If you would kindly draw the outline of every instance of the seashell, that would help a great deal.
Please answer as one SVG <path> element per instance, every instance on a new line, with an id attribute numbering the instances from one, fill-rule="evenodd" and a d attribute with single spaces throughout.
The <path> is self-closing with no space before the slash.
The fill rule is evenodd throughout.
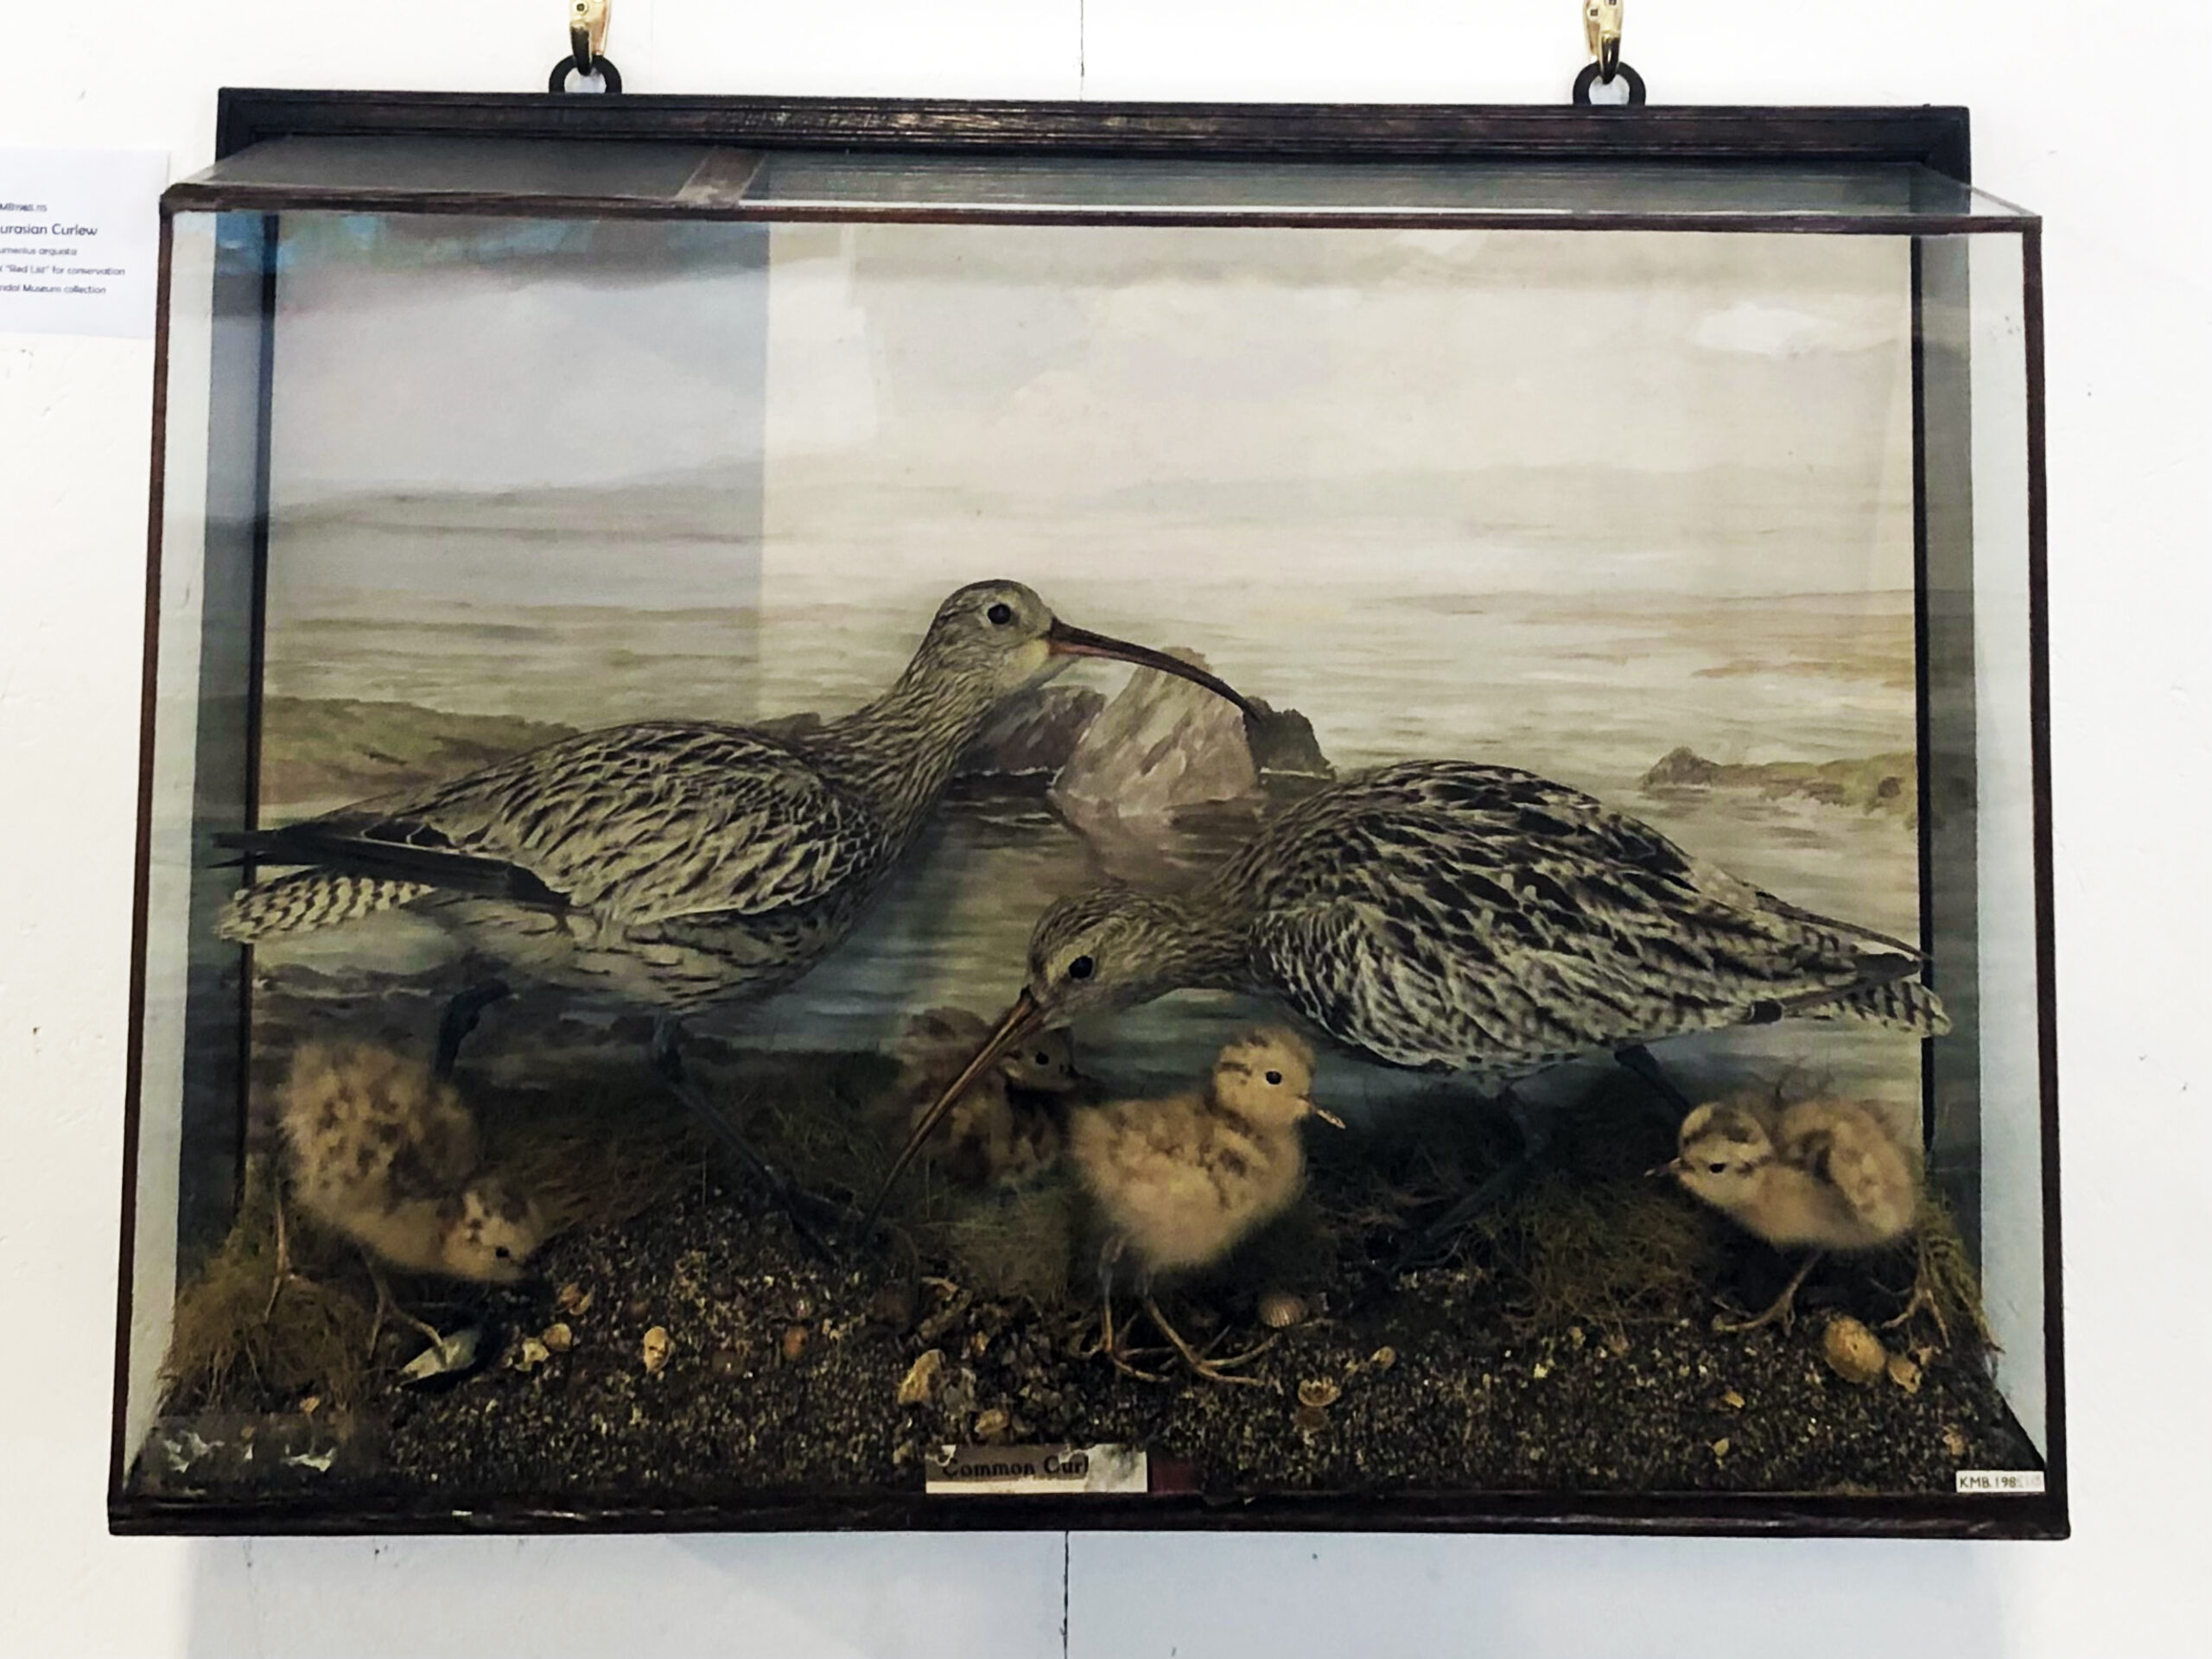
<path id="1" fill-rule="evenodd" d="M 1387 1345 L 1376 1349 L 1370 1356 L 1368 1363 L 1370 1368 L 1379 1371 L 1387 1371 L 1393 1368 L 1397 1362 L 1398 1356 L 1394 1347 Z"/>
<path id="2" fill-rule="evenodd" d="M 1323 1378 L 1302 1380 L 1298 1388 L 1298 1396 L 1301 1406 L 1317 1410 L 1325 1409 L 1337 1402 L 1342 1393 L 1339 1385 L 1332 1380 Z"/>
<path id="3" fill-rule="evenodd" d="M 588 1312 L 594 1300 L 594 1293 L 584 1289 L 580 1283 L 572 1281 L 561 1286 L 556 1296 L 556 1306 L 561 1313 L 579 1318 Z"/>
<path id="4" fill-rule="evenodd" d="M 641 1357 L 645 1370 L 649 1375 L 658 1375 L 665 1368 L 672 1351 L 673 1340 L 666 1328 L 657 1325 L 648 1329 L 644 1335 L 641 1345 Z"/>
<path id="5" fill-rule="evenodd" d="M 946 1358 L 942 1350 L 933 1348 L 925 1351 L 915 1360 L 899 1386 L 896 1402 L 902 1406 L 926 1406 L 935 1403 L 941 1389 Z"/>
<path id="6" fill-rule="evenodd" d="M 1890 1357 L 1886 1365 L 1886 1374 L 1891 1382 L 1907 1394 L 1917 1394 L 1921 1386 L 1922 1367 L 1912 1359 L 1902 1354 Z"/>
<path id="7" fill-rule="evenodd" d="M 974 1440 L 983 1444 L 995 1444 L 1004 1441 L 1010 1431 L 1012 1416 L 1005 1408 L 993 1408 L 982 1412 L 975 1421 L 973 1430 Z"/>
<path id="8" fill-rule="evenodd" d="M 565 1353 L 574 1346 L 574 1338 L 571 1327 L 564 1322 L 556 1322 L 546 1327 L 539 1335 L 537 1339 L 550 1353 Z"/>
<path id="9" fill-rule="evenodd" d="M 1258 1317 L 1262 1325 L 1272 1330 L 1287 1329 L 1303 1323 L 1308 1315 L 1303 1299 L 1289 1292 L 1274 1291 L 1262 1295 L 1258 1306 Z"/>
<path id="10" fill-rule="evenodd" d="M 1822 1340 L 1823 1355 L 1830 1369 L 1845 1380 L 1859 1386 L 1869 1385 L 1885 1376 L 1890 1357 L 1878 1338 L 1859 1319 L 1840 1315 L 1828 1321 Z"/>
<path id="11" fill-rule="evenodd" d="M 551 1351 L 548 1345 L 537 1338 L 524 1338 L 519 1343 L 514 1354 L 508 1362 L 510 1368 L 520 1372 L 527 1373 L 550 1360 Z"/>
<path id="12" fill-rule="evenodd" d="M 467 1370 L 476 1363 L 480 1333 L 475 1326 L 467 1326 L 431 1344 L 403 1368 L 400 1376 L 407 1382 L 420 1382 L 435 1377 Z"/>
<path id="13" fill-rule="evenodd" d="M 1716 1459 L 1725 1459 L 1731 1450 L 1732 1443 L 1730 1437 L 1723 1436 L 1713 1442 L 1711 1446 L 1712 1452 Z"/>

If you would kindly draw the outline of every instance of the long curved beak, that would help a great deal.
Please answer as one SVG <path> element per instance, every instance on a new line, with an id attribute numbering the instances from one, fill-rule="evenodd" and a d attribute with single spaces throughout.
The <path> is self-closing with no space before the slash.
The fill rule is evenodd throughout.
<path id="1" fill-rule="evenodd" d="M 1210 673 L 1160 652 L 1073 626 L 1055 617 L 1045 637 L 1050 651 L 1054 655 L 1102 658 L 1123 661 L 1156 670 L 1202 686 L 1234 704 L 1248 718 L 1258 717 L 1259 709 L 1226 683 Z"/>
<path id="2" fill-rule="evenodd" d="M 902 1148 L 867 1213 L 863 1233 L 872 1233 L 876 1221 L 899 1179 L 956 1103 L 1007 1052 L 1043 1026 L 1046 1015 L 1027 989 L 1024 988 L 992 1035 L 919 1121 Z"/>

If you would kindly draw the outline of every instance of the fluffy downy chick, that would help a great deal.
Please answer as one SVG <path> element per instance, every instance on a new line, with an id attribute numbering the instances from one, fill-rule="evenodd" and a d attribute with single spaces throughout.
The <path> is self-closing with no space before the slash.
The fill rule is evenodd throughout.
<path id="1" fill-rule="evenodd" d="M 482 1171 L 475 1122 L 451 1083 L 435 1077 L 428 1066 L 383 1048 L 364 1045 L 305 1047 L 296 1055 L 281 1098 L 280 1127 L 289 1154 L 295 1200 L 324 1225 L 353 1240 L 373 1257 L 404 1269 L 484 1282 L 512 1282 L 545 1236 L 545 1222 L 535 1205 Z"/>
<path id="2" fill-rule="evenodd" d="M 1772 1245 L 1812 1251 L 1777 1302 L 1750 1325 L 1788 1317 L 1796 1287 L 1821 1253 L 1880 1249 L 1911 1231 L 1920 1204 L 1919 1166 L 1878 1112 L 1854 1101 L 1815 1098 L 1777 1109 L 1746 1102 L 1720 1102 L 1695 1108 L 1681 1126 L 1678 1156 L 1666 1167 L 1692 1194 Z"/>
<path id="3" fill-rule="evenodd" d="M 1065 1136 L 1065 1105 L 1084 1082 L 1075 1067 L 1071 1043 L 1065 1032 L 1043 1032 L 1027 1039 L 962 1096 L 921 1154 L 963 1185 L 1020 1185 L 1046 1173 L 1061 1157 Z M 948 1007 L 928 1011 L 910 1020 L 898 1046 L 901 1071 L 893 1099 L 901 1108 L 902 1133 L 911 1131 L 991 1033 L 988 1021 L 967 1010 Z"/>
<path id="4" fill-rule="evenodd" d="M 1143 1305 L 1149 1317 L 1195 1372 L 1217 1382 L 1251 1382 L 1223 1369 L 1260 1353 L 1268 1344 L 1232 1360 L 1210 1361 L 1192 1349 L 1161 1313 L 1150 1288 L 1156 1273 L 1207 1267 L 1292 1204 L 1304 1184 L 1304 1154 L 1297 1125 L 1319 1110 L 1311 1099 L 1313 1052 L 1303 1039 L 1285 1029 L 1263 1029 L 1246 1034 L 1223 1048 L 1203 1089 L 1163 1098 L 1118 1101 L 1076 1114 L 1070 1128 L 1069 1153 L 1106 1222 L 1109 1233 L 1102 1268 L 1103 1350 L 1117 1366 L 1134 1372 L 1116 1345 L 1111 1314 L 1111 1270 L 1123 1253 L 1134 1254 L 1141 1273 Z"/>
<path id="5" fill-rule="evenodd" d="M 1316 1109 L 1310 1097 L 1313 1061 L 1311 1047 L 1290 1031 L 1274 1029 L 1251 1033 L 1224 1047 L 1205 1088 L 1163 1098 L 1113 1102 L 1076 1115 L 1070 1134 L 1071 1155 L 1109 1225 L 1147 1273 L 1203 1267 L 1224 1257 L 1239 1241 L 1292 1204 L 1302 1185 L 1305 1159 L 1296 1125 Z"/>

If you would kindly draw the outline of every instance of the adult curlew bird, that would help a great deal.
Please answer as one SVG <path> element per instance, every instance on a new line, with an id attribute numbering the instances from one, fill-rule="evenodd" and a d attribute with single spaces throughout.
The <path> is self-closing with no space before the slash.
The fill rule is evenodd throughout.
<path id="1" fill-rule="evenodd" d="M 1026 585 L 998 580 L 963 586 L 943 602 L 906 670 L 880 698 L 804 736 L 780 737 L 719 722 L 645 721 L 575 735 L 437 785 L 379 798 L 238 841 L 254 860 L 300 868 L 240 891 L 220 919 L 223 937 L 245 943 L 336 925 L 397 905 L 424 912 L 493 961 L 531 978 L 613 995 L 658 1012 L 651 1054 L 664 1078 L 742 1158 L 788 1198 L 793 1194 L 686 1078 L 678 1046 L 680 1019 L 713 1004 L 764 998 L 791 985 L 850 935 L 938 800 L 961 753 L 998 707 L 1084 656 L 1120 659 L 1179 676 L 1248 708 L 1224 682 L 1163 653 L 1066 625 Z M 440 1039 L 444 1065 L 499 982 L 455 999 Z"/>
<path id="2" fill-rule="evenodd" d="M 1202 885 L 1175 893 L 1109 886 L 1056 903 L 1033 931 L 1026 987 L 948 1097 L 1010 1046 L 1044 1026 L 1130 1007 L 1185 987 L 1255 993 L 1289 1008 L 1341 1045 L 1389 1066 L 1471 1073 L 1494 1086 L 1593 1052 L 1641 1056 L 1641 1045 L 1662 1038 L 1792 1016 L 1859 1020 L 1929 1035 L 1948 1028 L 1939 999 L 1914 978 L 1923 957 L 1903 942 L 1796 907 L 1683 851 L 1657 831 L 1581 792 L 1518 770 L 1456 761 L 1409 761 L 1353 775 L 1286 807 Z M 943 1116 L 923 1116 L 892 1180 Z M 1440 1235 L 1471 1213 L 1480 1193 L 1435 1224 Z"/>

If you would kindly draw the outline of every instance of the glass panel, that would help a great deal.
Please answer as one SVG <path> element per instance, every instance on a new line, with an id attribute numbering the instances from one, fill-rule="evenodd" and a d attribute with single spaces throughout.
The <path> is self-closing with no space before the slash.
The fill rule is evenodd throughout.
<path id="1" fill-rule="evenodd" d="M 181 1280 L 168 1416 L 132 1491 L 238 1503 L 766 1506 L 794 1495 L 912 1495 L 944 1443 L 1137 1447 L 1166 1490 L 1243 1497 L 1528 1492 L 1697 1507 L 1715 1492 L 1949 1502 L 1956 1470 L 2035 1468 L 2042 1355 L 2024 636 L 2024 436 L 2018 238 L 1457 228 L 782 222 L 298 212 L 177 219 L 133 1443 L 173 1274 Z M 1004 1056 L 887 1199 L 886 1239 L 855 1227 L 912 1128 L 1027 980 L 1053 1019 Z M 1086 180 L 1212 200 L 1225 175 L 1052 166 L 928 172 L 1043 202 Z M 1821 1332 L 1842 1313 L 1874 1326 L 1871 1387 L 1834 1382 Z M 1200 660 L 1255 704 L 1118 660 L 1116 640 Z M 1716 1310 L 1775 1305 L 1814 1245 L 1795 1329 L 1714 1330 Z M 1309 1042 L 1328 1129 L 1274 1106 Z M 1126 1367 L 1096 1351 L 1100 1285 L 1120 1297 Z M 1367 198 L 1327 169 L 1296 169 L 1305 201 Z M 1211 1355 L 1250 1349 L 1251 1389 L 1210 1376 Z M 1975 1339 L 1981 1251 L 1999 1370 Z M 1905 1296 L 1916 1274 L 1938 1294 L 1950 1341 Z M 1417 195 L 1476 175 L 1395 168 Z M 807 158 L 777 158 L 765 190 L 804 183 Z M 1919 1148 L 1942 1207 L 1915 1217 Z M 404 1367 L 467 1372 L 418 1391 Z"/>
<path id="2" fill-rule="evenodd" d="M 669 213 L 727 214 L 739 210 L 845 215 L 927 211 L 981 216 L 1054 213 L 1112 217 L 1166 214 L 1218 224 L 1291 217 L 1585 222 L 1673 217 L 1745 226 L 1793 221 L 1841 229 L 2017 228 L 2021 210 L 1919 165 L 1440 161 L 1342 163 L 1090 156 L 988 156 L 887 151 L 751 151 L 681 144 L 480 140 L 288 138 L 252 146 L 179 187 L 175 200 L 186 206 L 346 207 L 349 196 L 379 210 L 435 205 L 435 197 L 467 194 L 472 210 L 532 213 L 556 203 L 626 203 Z"/>

